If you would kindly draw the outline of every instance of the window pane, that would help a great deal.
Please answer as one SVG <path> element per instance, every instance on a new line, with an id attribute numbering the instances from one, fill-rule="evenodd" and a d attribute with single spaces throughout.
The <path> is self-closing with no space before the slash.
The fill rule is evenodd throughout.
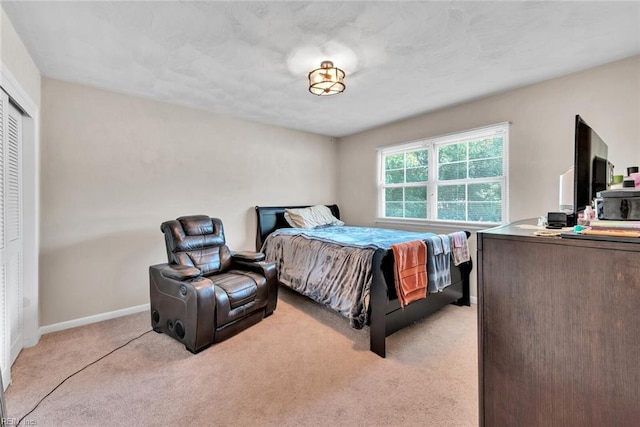
<path id="1" fill-rule="evenodd" d="M 503 136 L 497 136 L 499 137 L 487 138 L 481 140 L 473 141 L 469 142 L 469 159 L 477 159 L 497 157 L 502 157 L 503 153 L 502 142 L 503 144 Z"/>
<path id="2" fill-rule="evenodd" d="M 406 155 L 406 167 L 409 168 L 411 167 L 426 166 L 428 165 L 428 150 L 417 150 L 419 151 L 408 152 Z"/>
<path id="3" fill-rule="evenodd" d="M 460 161 L 465 161 L 467 158 L 467 143 L 457 143 L 459 144 L 454 144 L 443 146 L 438 149 L 438 163 L 442 164 Z"/>
<path id="4" fill-rule="evenodd" d="M 426 202 L 406 202 L 405 206 L 406 210 L 405 217 L 410 218 L 427 218 L 427 207 Z"/>
<path id="5" fill-rule="evenodd" d="M 462 221 L 466 220 L 465 213 L 465 202 L 438 202 L 437 205 L 438 212 L 436 217 L 441 220 L 458 220 Z"/>
<path id="6" fill-rule="evenodd" d="M 508 184 L 508 170 L 504 165 L 507 160 L 508 125 L 489 126 L 486 130 L 477 129 L 472 132 L 465 132 L 421 141 L 419 149 L 415 142 L 382 149 L 382 181 L 378 194 L 385 216 L 392 218 L 422 218 L 455 221 L 492 222 L 502 222 L 503 208 L 506 208 L 504 192 Z M 434 179 L 437 187 L 429 187 Z"/>
<path id="7" fill-rule="evenodd" d="M 469 194 L 469 201 L 501 201 L 502 195 L 502 187 L 501 183 L 483 183 L 481 184 L 469 184 L 468 188 Z"/>
<path id="8" fill-rule="evenodd" d="M 465 189 L 465 185 L 464 184 L 460 185 L 444 185 L 438 186 L 438 201 L 465 201 L 466 197 Z"/>
<path id="9" fill-rule="evenodd" d="M 388 155 L 385 159 L 385 170 L 397 169 L 401 169 L 404 168 L 404 155 L 405 154 L 401 153 L 400 154 Z"/>
<path id="10" fill-rule="evenodd" d="M 408 187 L 405 191 L 406 197 L 406 201 L 417 201 L 426 202 L 427 198 L 427 191 L 426 187 Z"/>
<path id="11" fill-rule="evenodd" d="M 502 159 L 487 159 L 483 160 L 477 160 L 469 162 L 469 178 L 474 178 L 497 177 L 502 176 Z"/>
<path id="12" fill-rule="evenodd" d="M 501 202 L 469 202 L 469 221 L 488 222 L 501 222 L 502 218 L 501 214 L 502 206 Z"/>
<path id="13" fill-rule="evenodd" d="M 462 162 L 460 163 L 453 163 L 440 165 L 438 172 L 439 174 L 439 179 L 442 180 L 467 179 L 467 162 Z"/>
<path id="14" fill-rule="evenodd" d="M 426 182 L 428 179 L 428 174 L 427 167 L 420 167 L 416 168 L 411 168 L 406 170 L 406 181 L 411 183 L 416 182 Z"/>
<path id="15" fill-rule="evenodd" d="M 392 170 L 390 171 L 386 171 L 385 176 L 385 183 L 387 184 L 398 183 L 403 183 L 404 181 L 404 170 Z"/>
<path id="16" fill-rule="evenodd" d="M 385 216 L 388 217 L 403 217 L 403 203 L 401 202 L 386 202 L 385 205 Z"/>
<path id="17" fill-rule="evenodd" d="M 391 201 L 398 202 L 402 202 L 403 200 L 403 188 L 388 188 L 386 189 L 385 190 L 385 201 L 389 202 Z"/>

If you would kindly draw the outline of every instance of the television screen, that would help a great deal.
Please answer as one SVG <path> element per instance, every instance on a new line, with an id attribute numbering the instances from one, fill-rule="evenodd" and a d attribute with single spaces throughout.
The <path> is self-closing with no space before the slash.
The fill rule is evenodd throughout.
<path id="1" fill-rule="evenodd" d="M 586 206 L 590 206 L 592 201 L 598 191 L 606 190 L 609 179 L 608 174 L 608 147 L 593 129 L 578 115 L 576 115 L 575 126 L 575 149 L 574 172 L 574 211 L 576 214 L 584 210 Z"/>

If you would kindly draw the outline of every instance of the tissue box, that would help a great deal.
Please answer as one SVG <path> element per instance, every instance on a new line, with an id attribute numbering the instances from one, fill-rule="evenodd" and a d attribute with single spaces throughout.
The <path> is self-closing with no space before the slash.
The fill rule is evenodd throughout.
<path id="1" fill-rule="evenodd" d="M 631 189 L 625 189 L 602 191 L 597 193 L 596 204 L 596 214 L 598 219 L 607 220 L 640 220 L 640 190 Z"/>

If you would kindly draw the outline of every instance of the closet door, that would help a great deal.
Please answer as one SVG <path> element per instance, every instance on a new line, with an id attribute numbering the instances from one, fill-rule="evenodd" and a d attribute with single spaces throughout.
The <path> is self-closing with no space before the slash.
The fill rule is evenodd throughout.
<path id="1" fill-rule="evenodd" d="M 9 317 L 10 345 L 10 364 L 14 362 L 23 347 L 23 272 L 22 199 L 22 114 L 11 102 L 7 111 L 7 141 L 5 147 L 5 213 L 6 241 L 5 262 L 7 274 L 7 302 Z"/>
<path id="2" fill-rule="evenodd" d="M 9 100 L 5 92 L 0 91 L 0 279 L 0 365 L 6 385 L 8 384 L 10 367 L 23 346 L 23 268 L 22 264 L 23 252 L 22 225 L 22 181 L 21 177 L 22 161 L 22 114 Z"/>

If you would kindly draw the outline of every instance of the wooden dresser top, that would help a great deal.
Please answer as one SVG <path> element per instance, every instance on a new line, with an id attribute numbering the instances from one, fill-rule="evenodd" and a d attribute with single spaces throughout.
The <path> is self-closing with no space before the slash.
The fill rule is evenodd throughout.
<path id="1" fill-rule="evenodd" d="M 478 232 L 478 250 L 482 250 L 482 240 L 488 238 L 495 239 L 516 240 L 542 244 L 563 245 L 587 247 L 602 249 L 622 250 L 640 252 L 640 238 L 592 236 L 584 236 L 576 235 L 571 232 L 562 232 L 566 237 L 556 236 L 535 236 L 534 232 L 542 230 L 547 230 L 543 227 L 536 227 L 537 219 L 532 218 L 522 220 L 507 224 L 484 230 Z"/>

